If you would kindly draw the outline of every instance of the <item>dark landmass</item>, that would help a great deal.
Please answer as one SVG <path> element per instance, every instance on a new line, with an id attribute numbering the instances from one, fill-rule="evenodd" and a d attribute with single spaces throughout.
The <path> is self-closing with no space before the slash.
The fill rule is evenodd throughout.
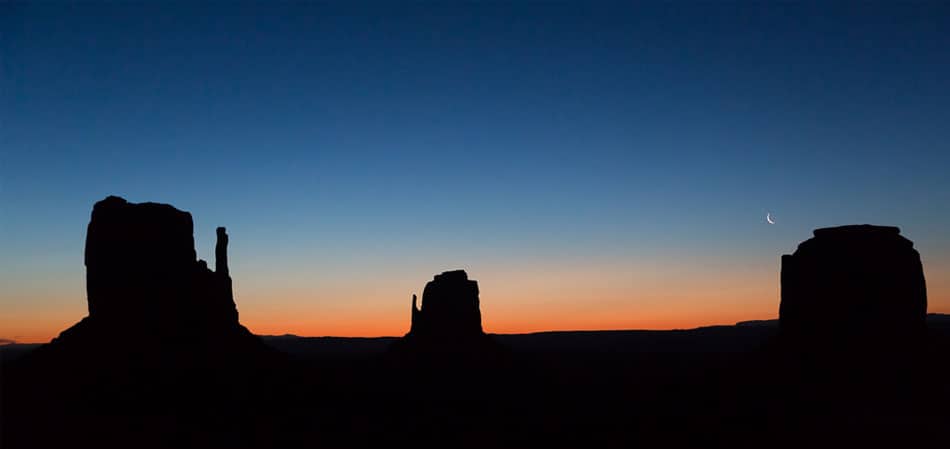
<path id="1" fill-rule="evenodd" d="M 29 343 L 25 344 L 19 343 L 11 343 L 13 344 L 0 345 L 0 363 L 10 362 L 28 353 L 43 345 L 39 343 Z"/>
<path id="2" fill-rule="evenodd" d="M 648 352 L 743 352 L 757 349 L 778 331 L 777 320 L 770 320 L 757 327 L 743 324 L 704 327 L 684 330 L 616 330 L 594 331 L 550 331 L 520 334 L 486 334 L 493 340 L 514 352 L 590 352 L 625 353 Z M 282 336 L 261 336 L 265 343 L 285 353 L 298 358 L 343 357 L 369 357 L 385 353 L 398 337 L 355 338 L 339 337 L 303 337 L 286 335 Z"/>
<path id="3" fill-rule="evenodd" d="M 0 448 L 201 447 L 255 448 L 368 447 L 750 447 L 947 447 L 950 392 L 950 316 L 928 314 L 919 255 L 896 228 L 861 225 L 819 230 L 792 255 L 783 257 L 780 319 L 671 331 L 566 331 L 511 335 L 486 334 L 482 329 L 478 284 L 462 270 L 439 273 L 425 285 L 421 307 L 413 296 L 411 329 L 403 337 L 361 338 L 254 336 L 240 325 L 227 264 L 228 234 L 219 227 L 214 271 L 195 257 L 191 215 L 160 203 L 133 204 L 112 196 L 94 207 L 86 244 L 88 316 L 46 345 L 7 345 L 0 347 Z"/>
<path id="4" fill-rule="evenodd" d="M 125 445 L 131 431 L 141 439 L 129 445 L 177 446 L 205 435 L 221 435 L 218 445 L 231 446 L 243 438 L 229 430 L 253 420 L 248 404 L 261 402 L 259 385 L 272 382 L 271 372 L 283 369 L 284 357 L 239 323 L 227 266 L 227 234 L 224 228 L 217 228 L 216 272 L 209 269 L 207 263 L 195 257 L 192 216 L 167 204 L 149 203 L 134 204 L 113 195 L 95 204 L 87 231 L 85 255 L 88 315 L 48 343 L 26 353 L 3 367 L 3 447 L 80 447 Z M 219 414 L 229 417 L 223 423 L 203 418 Z M 181 431 L 192 435 L 182 441 Z M 169 425 L 175 432 L 163 433 Z"/>
<path id="5" fill-rule="evenodd" d="M 549 331 L 519 334 L 488 334 L 496 341 L 516 352 L 558 352 L 562 351 L 617 352 L 742 352 L 757 350 L 778 332 L 778 319 L 737 322 L 734 326 L 720 325 L 681 330 L 616 330 L 594 331 Z M 296 359 L 344 358 L 349 359 L 371 358 L 385 353 L 399 337 L 309 337 L 286 334 L 277 336 L 271 335 L 259 335 L 265 344 Z M 950 339 L 950 314 L 929 313 L 926 318 L 929 332 L 936 337 Z M 10 361 L 42 345 L 38 343 L 20 344 L 0 345 L 0 361 Z"/>
<path id="6" fill-rule="evenodd" d="M 270 346 L 284 353 L 300 359 L 328 357 L 363 358 L 377 356 L 385 353 L 388 349 L 400 337 L 376 337 L 372 338 L 350 337 L 300 337 L 292 335 L 284 335 L 282 336 L 261 336 L 262 340 Z"/>

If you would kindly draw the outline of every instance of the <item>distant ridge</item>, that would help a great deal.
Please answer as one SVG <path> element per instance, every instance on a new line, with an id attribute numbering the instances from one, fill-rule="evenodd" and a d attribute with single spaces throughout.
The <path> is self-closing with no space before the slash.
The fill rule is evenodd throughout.
<path id="1" fill-rule="evenodd" d="M 570 345 L 579 350 L 583 347 L 596 348 L 599 340 L 619 340 L 631 345 L 625 352 L 630 351 L 643 350 L 642 339 L 649 336 L 656 337 L 668 334 L 668 341 L 706 334 L 727 334 L 729 329 L 738 330 L 760 331 L 766 334 L 778 328 L 778 319 L 741 321 L 731 325 L 715 325 L 679 330 L 602 330 L 568 331 L 559 330 L 535 332 L 519 334 L 487 334 L 516 350 L 535 349 L 545 346 L 540 343 L 547 337 L 546 343 L 556 345 L 567 341 L 569 336 L 574 336 L 576 341 Z M 290 334 L 280 335 L 259 335 L 265 344 L 293 356 L 305 358 L 316 357 L 341 357 L 354 358 L 372 356 L 385 352 L 389 346 L 400 338 L 395 336 L 365 337 L 345 337 L 325 336 L 313 337 Z M 0 346 L 0 363 L 13 360 L 43 345 L 39 343 L 15 343 Z M 926 322 L 931 330 L 941 333 L 950 333 L 950 314 L 936 313 L 928 313 Z M 758 338 L 752 333 L 744 333 L 747 337 Z M 742 348 L 742 345 L 736 344 L 732 348 Z M 682 350 L 688 346 L 679 346 Z"/>
<path id="2" fill-rule="evenodd" d="M 663 330 L 558 330 L 513 334 L 488 333 L 493 339 L 515 351 L 551 351 L 555 350 L 640 353 L 645 352 L 742 352 L 756 349 L 778 331 L 778 319 L 741 321 L 731 325 L 713 325 L 687 329 Z M 286 334 L 277 336 L 261 335 L 265 343 L 281 351 L 297 357 L 366 357 L 384 353 L 400 337 L 334 337 L 330 336 L 308 337 Z M 950 331 L 950 314 L 931 313 L 927 315 L 928 327 L 939 332 Z"/>
<path id="3" fill-rule="evenodd" d="M 771 319 L 767 320 L 752 320 L 737 322 L 734 326 L 778 326 L 778 319 Z"/>

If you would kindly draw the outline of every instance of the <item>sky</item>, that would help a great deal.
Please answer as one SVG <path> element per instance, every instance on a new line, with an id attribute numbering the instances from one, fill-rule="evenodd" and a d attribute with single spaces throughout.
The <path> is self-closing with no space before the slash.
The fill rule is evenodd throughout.
<path id="1" fill-rule="evenodd" d="M 822 227 L 859 223 L 899 226 L 921 253 L 928 287 L 929 311 L 950 313 L 950 56 L 950 5 L 938 2 L 842 3 L 363 2 L 171 3 L 4 2 L 0 7 L 0 338 L 37 342 L 47 341 L 86 315 L 83 246 L 92 205 L 108 195 L 172 204 L 193 214 L 198 257 L 212 262 L 216 226 L 229 228 L 231 273 L 241 321 L 255 333 L 354 336 L 401 335 L 408 330 L 411 298 L 438 272 L 463 268 L 479 282 L 485 331 L 503 333 L 583 329 L 671 329 L 777 317 L 780 259 Z"/>

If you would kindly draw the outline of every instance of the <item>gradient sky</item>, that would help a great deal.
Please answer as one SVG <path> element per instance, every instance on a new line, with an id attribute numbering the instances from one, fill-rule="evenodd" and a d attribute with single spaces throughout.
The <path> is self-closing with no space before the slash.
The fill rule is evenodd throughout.
<path id="1" fill-rule="evenodd" d="M 480 286 L 484 328 L 495 333 L 561 329 L 671 328 L 777 317 L 780 259 L 819 227 L 856 223 L 898 225 L 923 254 L 931 312 L 950 312 L 950 3 L 669 3 L 658 5 L 554 3 L 274 3 L 260 4 L 2 3 L 0 15 L 0 338 L 44 342 L 86 315 L 83 257 L 85 230 L 93 203 L 113 193 L 134 202 L 161 201 L 193 213 L 198 256 L 212 262 L 215 226 L 229 229 L 231 271 L 241 321 L 256 333 L 316 335 L 399 335 L 408 330 L 411 298 L 437 272 L 464 267 Z M 779 223 L 764 223 L 769 210 Z"/>

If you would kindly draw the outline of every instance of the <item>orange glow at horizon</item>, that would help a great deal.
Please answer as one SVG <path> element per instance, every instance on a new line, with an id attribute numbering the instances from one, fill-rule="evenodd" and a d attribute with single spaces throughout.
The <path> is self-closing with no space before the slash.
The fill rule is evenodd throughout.
<path id="1" fill-rule="evenodd" d="M 602 264 L 597 266 L 502 267 L 470 269 L 470 278 L 479 281 L 483 329 L 490 333 L 523 333 L 560 330 L 682 329 L 718 324 L 730 325 L 739 321 L 777 318 L 780 298 L 777 267 L 746 264 L 711 268 L 700 261 L 693 265 Z M 235 298 L 243 325 L 258 335 L 280 335 L 360 337 L 401 336 L 409 330 L 411 293 L 419 294 L 429 278 L 412 280 L 400 274 L 381 279 L 374 285 L 341 278 L 338 282 L 315 282 L 320 288 L 289 282 L 284 289 L 269 283 L 235 282 Z M 48 341 L 86 316 L 85 294 L 69 295 L 47 291 L 23 301 L 24 306 L 6 310 L 0 318 L 0 339 L 13 339 L 23 343 Z M 932 313 L 950 313 L 950 276 L 945 275 L 950 264 L 931 260 L 925 268 L 928 290 L 928 311 Z M 27 306 L 31 302 L 55 305 L 37 310 Z"/>

